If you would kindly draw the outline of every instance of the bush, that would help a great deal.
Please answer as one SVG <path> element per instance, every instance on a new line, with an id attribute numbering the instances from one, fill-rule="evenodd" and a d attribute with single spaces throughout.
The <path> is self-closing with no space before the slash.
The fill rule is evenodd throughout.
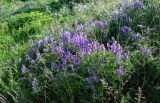
<path id="1" fill-rule="evenodd" d="M 23 41 L 27 40 L 30 36 L 34 36 L 34 34 L 38 33 L 44 29 L 49 25 L 49 23 L 52 19 L 50 15 L 45 13 L 39 12 L 32 12 L 30 13 L 26 13 L 20 14 L 10 17 L 10 19 L 8 21 L 8 25 L 9 31 L 15 40 L 16 42 Z"/>
<path id="2" fill-rule="evenodd" d="M 127 79 L 132 69 L 132 64 L 128 61 L 126 61 L 124 57 L 121 53 L 123 51 L 116 52 L 119 54 L 115 54 L 109 51 L 106 51 L 104 45 L 101 44 L 94 40 L 87 39 L 85 35 L 81 35 L 75 34 L 73 35 L 69 32 L 65 32 L 58 40 L 54 40 L 53 37 L 49 37 L 42 40 L 38 42 L 36 46 L 29 51 L 29 54 L 25 54 L 22 58 L 22 62 L 19 64 L 20 68 L 21 68 L 19 72 L 21 72 L 20 76 L 20 80 L 22 88 L 22 92 L 26 87 L 29 95 L 32 91 L 34 96 L 28 95 L 34 102 L 38 101 L 43 103 L 45 99 L 48 102 L 61 102 L 63 103 L 67 101 L 70 102 L 91 102 L 95 101 L 99 102 L 104 101 L 111 101 L 107 97 L 110 96 L 103 90 L 105 89 L 102 84 L 100 80 L 102 79 L 115 89 L 118 93 L 122 92 L 119 89 L 119 85 L 123 84 Z M 121 96 L 117 94 L 116 98 L 121 98 Z M 117 55 L 121 58 L 117 60 Z M 42 94 L 45 90 L 45 95 Z M 114 98 L 113 95 L 111 98 Z"/>

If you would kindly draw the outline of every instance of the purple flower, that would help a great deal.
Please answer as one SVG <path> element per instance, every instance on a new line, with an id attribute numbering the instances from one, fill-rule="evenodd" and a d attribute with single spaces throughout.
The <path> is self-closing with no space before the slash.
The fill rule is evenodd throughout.
<path id="1" fill-rule="evenodd" d="M 36 49 L 34 48 L 31 49 L 31 54 L 34 54 L 36 51 Z"/>
<path id="2" fill-rule="evenodd" d="M 105 51 L 105 47 L 104 44 L 101 44 L 99 49 L 103 52 Z"/>
<path id="3" fill-rule="evenodd" d="M 71 36 L 70 32 L 63 32 L 65 33 L 61 36 L 62 40 L 67 41 L 65 42 L 69 42 L 71 38 Z"/>
<path id="4" fill-rule="evenodd" d="M 90 55 L 92 51 L 92 45 L 90 44 L 88 44 L 86 48 L 86 52 L 84 52 L 88 55 Z"/>
<path id="5" fill-rule="evenodd" d="M 132 40 L 138 41 L 141 40 L 142 36 L 141 35 L 137 33 L 138 34 L 132 35 Z"/>
<path id="6" fill-rule="evenodd" d="M 37 46 L 38 48 L 42 48 L 44 45 L 42 40 L 41 40 L 37 42 Z"/>
<path id="7" fill-rule="evenodd" d="M 129 1 L 128 0 L 124 0 L 124 6 L 127 7 L 129 3 Z"/>
<path id="8" fill-rule="evenodd" d="M 93 81 L 95 81 L 97 84 L 99 81 L 99 77 L 98 76 L 94 76 L 92 77 Z"/>
<path id="9" fill-rule="evenodd" d="M 93 94 L 96 94 L 96 90 L 94 85 L 91 85 L 91 90 Z"/>
<path id="10" fill-rule="evenodd" d="M 86 45 L 87 45 L 88 40 L 87 39 L 85 36 L 79 35 L 75 35 L 74 37 L 73 35 L 72 42 L 72 43 L 78 47 L 80 49 L 81 49 Z"/>
<path id="11" fill-rule="evenodd" d="M 65 52 L 63 48 L 64 47 L 58 46 L 57 45 L 54 49 L 54 50 L 58 56 L 59 55 L 60 57 L 64 57 L 63 56 Z M 52 47 L 52 49 L 53 49 L 53 48 Z"/>
<path id="12" fill-rule="evenodd" d="M 21 71 L 22 75 L 23 74 L 27 72 L 27 67 L 26 66 L 22 64 Z"/>
<path id="13" fill-rule="evenodd" d="M 108 26 L 108 22 L 106 22 L 95 20 L 94 22 L 97 27 L 102 29 L 103 28 Z"/>
<path id="14" fill-rule="evenodd" d="M 71 58 L 74 64 L 75 65 L 79 65 L 80 63 L 80 59 L 77 55 L 73 55 L 75 56 L 71 56 L 73 57 Z"/>
<path id="15" fill-rule="evenodd" d="M 119 53 L 117 53 L 116 56 L 116 63 L 119 63 L 120 61 L 121 54 Z"/>
<path id="16" fill-rule="evenodd" d="M 111 46 L 111 51 L 112 53 L 116 53 L 116 44 L 114 42 Z"/>
<path id="17" fill-rule="evenodd" d="M 117 20 L 119 16 L 118 15 L 115 10 L 112 16 L 113 19 L 116 20 Z"/>
<path id="18" fill-rule="evenodd" d="M 129 58 L 129 54 L 128 53 L 124 53 L 124 58 L 126 62 Z"/>
<path id="19" fill-rule="evenodd" d="M 36 54 L 37 56 L 36 60 L 39 62 L 41 62 L 42 58 L 41 54 L 39 53 Z"/>
<path id="20" fill-rule="evenodd" d="M 89 75 L 93 72 L 94 68 L 92 67 L 91 66 L 88 70 L 88 73 Z"/>
<path id="21" fill-rule="evenodd" d="M 85 80 L 87 83 L 88 84 L 92 83 L 91 82 L 90 78 L 86 77 Z"/>
<path id="22" fill-rule="evenodd" d="M 125 74 L 126 72 L 126 68 L 123 68 L 121 67 L 117 69 L 116 73 L 119 78 L 120 76 Z"/>
<path id="23" fill-rule="evenodd" d="M 115 43 L 115 37 L 112 37 L 111 39 L 112 43 Z"/>
<path id="24" fill-rule="evenodd" d="M 151 55 L 151 51 L 149 49 L 141 47 L 140 49 L 142 53 L 146 56 L 150 56 Z"/>
<path id="25" fill-rule="evenodd" d="M 37 78 L 35 76 L 32 80 L 32 90 L 35 91 L 36 91 L 36 88 L 38 84 L 37 82 Z"/>
<path id="26" fill-rule="evenodd" d="M 61 67 L 64 68 L 68 67 L 67 66 L 67 62 L 64 58 L 62 61 Z"/>
<path id="27" fill-rule="evenodd" d="M 132 7 L 134 10 L 135 10 L 140 9 L 138 10 L 142 9 L 142 3 L 140 2 L 133 2 Z"/>
<path id="28" fill-rule="evenodd" d="M 85 28 L 85 26 L 81 24 L 77 24 L 76 26 L 76 30 L 79 32 L 82 32 Z"/>
<path id="29" fill-rule="evenodd" d="M 51 68 L 52 68 L 56 69 L 58 66 L 53 60 L 51 63 Z"/>
<path id="30" fill-rule="evenodd" d="M 120 53 L 121 55 L 122 51 L 122 48 L 119 43 L 118 45 L 117 43 L 116 49 L 116 53 Z"/>
<path id="31" fill-rule="evenodd" d="M 126 33 L 127 33 L 131 32 L 131 28 L 126 26 L 124 26 L 121 28 L 121 32 Z"/>
<path id="32" fill-rule="evenodd" d="M 65 57 L 68 61 L 70 59 L 72 55 L 70 51 L 71 50 L 67 50 L 66 55 L 65 53 Z"/>

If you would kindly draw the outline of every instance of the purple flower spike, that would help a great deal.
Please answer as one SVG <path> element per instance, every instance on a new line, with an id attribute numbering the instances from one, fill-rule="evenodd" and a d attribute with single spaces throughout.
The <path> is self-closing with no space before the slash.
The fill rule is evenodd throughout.
<path id="1" fill-rule="evenodd" d="M 127 33 L 131 32 L 131 28 L 126 26 L 124 26 L 121 28 L 121 32 L 126 33 Z"/>
<path id="2" fill-rule="evenodd" d="M 111 46 L 111 51 L 112 53 L 116 53 L 116 44 L 114 42 Z"/>
<path id="3" fill-rule="evenodd" d="M 92 83 L 91 82 L 90 78 L 86 77 L 85 80 L 87 83 L 88 84 Z"/>
<path id="4" fill-rule="evenodd" d="M 39 62 L 41 62 L 42 58 L 41 54 L 39 53 L 37 53 L 37 58 L 35 59 Z"/>
<path id="5" fill-rule="evenodd" d="M 94 76 L 92 77 L 93 81 L 95 81 L 97 84 L 99 81 L 99 77 L 98 76 Z"/>
<path id="6" fill-rule="evenodd" d="M 94 68 L 92 67 L 91 66 L 88 70 L 88 73 L 89 75 L 93 72 Z"/>
<path id="7" fill-rule="evenodd" d="M 117 20 L 119 16 L 118 15 L 115 10 L 112 16 L 113 19 L 116 20 Z"/>
<path id="8" fill-rule="evenodd" d="M 136 35 L 132 35 L 132 40 L 137 41 L 141 40 L 142 36 L 139 34 L 134 34 Z"/>
<path id="9" fill-rule="evenodd" d="M 77 24 L 76 26 L 76 30 L 79 32 L 82 32 L 85 28 L 85 26 L 81 24 Z"/>
<path id="10" fill-rule="evenodd" d="M 37 80 L 37 78 L 35 76 L 32 80 L 32 90 L 35 91 L 36 91 L 37 85 L 38 85 Z"/>
<path id="11" fill-rule="evenodd" d="M 124 58 L 126 62 L 129 58 L 129 54 L 128 53 L 124 53 Z"/>
<path id="12" fill-rule="evenodd" d="M 51 63 L 51 68 L 52 68 L 56 69 L 58 66 L 53 60 Z"/>
<path id="13" fill-rule="evenodd" d="M 141 47 L 140 49 L 142 53 L 146 56 L 150 56 L 151 55 L 151 51 L 148 49 Z"/>
<path id="14" fill-rule="evenodd" d="M 142 9 L 142 3 L 140 2 L 133 2 L 132 7 L 134 10 L 135 10 L 140 9 L 138 10 Z"/>
<path id="15" fill-rule="evenodd" d="M 64 58 L 61 65 L 63 69 L 67 67 L 67 62 Z"/>
<path id="16" fill-rule="evenodd" d="M 118 45 L 117 43 L 116 52 L 117 53 L 121 54 L 122 52 L 122 48 L 119 43 Z"/>
<path id="17" fill-rule="evenodd" d="M 71 38 L 71 33 L 69 32 L 64 32 L 64 33 L 61 38 L 63 38 L 61 39 L 67 42 L 69 42 Z"/>
<path id="18" fill-rule="evenodd" d="M 125 74 L 126 72 L 126 68 L 119 67 L 121 68 L 118 68 L 116 72 L 118 77 L 119 77 Z"/>
<path id="19" fill-rule="evenodd" d="M 118 64 L 120 61 L 121 54 L 119 53 L 117 54 L 116 55 L 116 63 Z"/>
<path id="20" fill-rule="evenodd" d="M 96 94 L 96 90 L 94 85 L 91 85 L 91 90 L 93 94 Z"/>
<path id="21" fill-rule="evenodd" d="M 23 74 L 27 72 L 27 67 L 24 65 L 22 65 L 21 70 L 22 75 Z"/>

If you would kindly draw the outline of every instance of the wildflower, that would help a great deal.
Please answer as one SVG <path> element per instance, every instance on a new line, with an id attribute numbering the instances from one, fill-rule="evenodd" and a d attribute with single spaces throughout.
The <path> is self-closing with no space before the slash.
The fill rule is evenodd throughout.
<path id="1" fill-rule="evenodd" d="M 76 26 L 76 30 L 79 32 L 82 32 L 85 28 L 85 26 L 81 24 L 77 24 Z"/>
<path id="2" fill-rule="evenodd" d="M 39 62 L 41 62 L 42 58 L 41 54 L 39 53 L 37 53 L 37 58 L 35 59 Z"/>
<path id="3" fill-rule="evenodd" d="M 129 58 L 129 54 L 128 53 L 124 53 L 124 58 L 126 62 Z"/>
<path id="4" fill-rule="evenodd" d="M 62 57 L 63 57 L 63 56 L 65 52 L 63 48 L 64 47 L 58 46 L 57 45 L 54 49 L 54 50 L 57 54 L 58 55 Z"/>
<path id="5" fill-rule="evenodd" d="M 87 43 L 88 41 L 86 37 L 81 35 L 75 35 L 74 37 L 73 35 L 72 42 L 72 43 L 78 47 L 79 49 L 83 49 L 81 48 L 84 47 Z"/>
<path id="6" fill-rule="evenodd" d="M 99 81 L 99 77 L 98 76 L 94 76 L 92 77 L 93 81 L 95 81 L 97 84 Z"/>
<path id="7" fill-rule="evenodd" d="M 115 37 L 112 37 L 111 39 L 112 43 L 115 43 Z"/>
<path id="8" fill-rule="evenodd" d="M 117 43 L 116 49 L 116 53 L 122 53 L 122 48 L 119 43 L 118 45 Z"/>
<path id="9" fill-rule="evenodd" d="M 71 58 L 73 61 L 74 65 L 79 65 L 80 63 L 80 58 L 76 55 L 72 56 Z"/>
<path id="10" fill-rule="evenodd" d="M 116 44 L 114 42 L 111 46 L 111 51 L 112 53 L 116 53 Z"/>
<path id="11" fill-rule="evenodd" d="M 71 38 L 71 36 L 70 32 L 63 32 L 65 33 L 61 36 L 62 40 L 67 41 L 65 42 L 69 42 Z"/>
<path id="12" fill-rule="evenodd" d="M 61 67 L 62 65 L 62 68 L 66 68 L 67 66 L 67 62 L 64 58 L 62 61 Z"/>
<path id="13" fill-rule="evenodd" d="M 37 42 L 37 46 L 38 48 L 42 48 L 44 45 L 43 46 L 43 41 L 41 40 Z"/>
<path id="14" fill-rule="evenodd" d="M 21 70 L 22 73 L 26 73 L 27 71 L 27 67 L 24 65 L 22 65 Z"/>
<path id="15" fill-rule="evenodd" d="M 120 69 L 119 67 L 116 72 L 118 77 L 120 77 L 120 76 L 125 74 L 126 72 L 126 68 L 122 68 L 120 65 Z"/>
<path id="16" fill-rule="evenodd" d="M 121 32 L 126 33 L 127 33 L 131 32 L 131 28 L 126 26 L 124 26 L 121 28 Z"/>
<path id="17" fill-rule="evenodd" d="M 93 94 L 96 94 L 96 90 L 94 85 L 91 85 L 91 90 Z"/>
<path id="18" fill-rule="evenodd" d="M 53 60 L 51 63 L 51 68 L 52 68 L 56 69 L 58 66 Z"/>
<path id="19" fill-rule="evenodd" d="M 85 53 L 88 55 L 90 55 L 92 51 L 92 45 L 90 44 L 88 44 L 86 48 Z"/>
<path id="20" fill-rule="evenodd" d="M 132 7 L 134 10 L 138 9 L 142 9 L 142 6 L 141 2 L 133 2 Z"/>
<path id="21" fill-rule="evenodd" d="M 72 55 L 70 51 L 71 50 L 67 50 L 66 54 L 65 55 L 66 59 L 69 60 L 70 59 Z"/>
<path id="22" fill-rule="evenodd" d="M 132 40 L 138 41 L 139 40 L 142 38 L 140 34 L 136 33 L 138 34 L 132 35 Z"/>
<path id="23" fill-rule="evenodd" d="M 104 52 L 105 51 L 105 47 L 104 44 L 101 44 L 99 49 Z"/>
<path id="24" fill-rule="evenodd" d="M 31 50 L 31 54 L 34 54 L 36 50 L 37 49 L 33 48 Z"/>
<path id="25" fill-rule="evenodd" d="M 116 11 L 114 11 L 112 17 L 115 21 L 116 20 L 118 19 L 118 15 Z"/>
<path id="26" fill-rule="evenodd" d="M 119 63 L 120 61 L 121 54 L 119 53 L 117 53 L 116 56 L 116 63 Z"/>
<path id="27" fill-rule="evenodd" d="M 86 77 L 85 80 L 87 83 L 88 84 L 92 83 L 91 82 L 90 78 Z"/>
<path id="28" fill-rule="evenodd" d="M 141 47 L 140 49 L 142 53 L 146 56 L 150 56 L 151 55 L 151 51 L 149 49 Z"/>
<path id="29" fill-rule="evenodd" d="M 36 88 L 38 84 L 37 82 L 37 78 L 35 76 L 32 80 L 32 90 L 35 91 L 36 91 Z"/>
<path id="30" fill-rule="evenodd" d="M 105 22 L 96 20 L 95 22 L 94 20 L 94 22 L 97 27 L 102 29 L 103 28 L 108 26 L 108 22 Z"/>
<path id="31" fill-rule="evenodd" d="M 124 6 L 127 7 L 129 3 L 129 1 L 128 0 L 124 0 Z"/>
<path id="32" fill-rule="evenodd" d="M 91 66 L 88 70 L 88 73 L 89 75 L 93 72 L 94 68 L 92 67 Z"/>

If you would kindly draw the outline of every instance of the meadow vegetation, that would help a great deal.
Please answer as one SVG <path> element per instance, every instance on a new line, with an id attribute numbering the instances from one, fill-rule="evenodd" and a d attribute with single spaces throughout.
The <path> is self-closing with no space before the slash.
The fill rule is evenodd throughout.
<path id="1" fill-rule="evenodd" d="M 160 101 L 160 7 L 160 0 L 86 0 L 1 0 L 0 5 L 0 102 L 3 103 L 159 103 Z"/>

